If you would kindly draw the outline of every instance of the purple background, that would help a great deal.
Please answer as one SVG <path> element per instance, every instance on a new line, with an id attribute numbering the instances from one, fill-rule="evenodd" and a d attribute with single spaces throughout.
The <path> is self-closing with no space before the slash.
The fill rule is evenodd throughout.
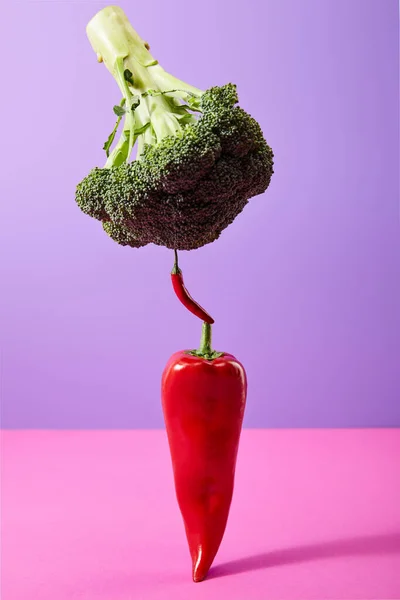
<path id="1" fill-rule="evenodd" d="M 243 107 L 259 120 L 276 156 L 276 171 L 266 196 L 255 198 L 216 244 L 181 256 L 188 288 L 216 316 L 215 347 L 235 353 L 247 367 L 250 386 L 245 425 L 252 427 L 356 427 L 400 425 L 400 280 L 398 104 L 399 100 L 398 5 L 396 0 L 256 0 L 237 2 L 203 0 L 200 6 L 183 0 L 143 2 L 120 2 L 134 24 L 165 68 L 201 88 L 236 81 Z M 172 351 L 197 345 L 200 325 L 174 298 L 169 281 L 172 252 L 150 246 L 138 251 L 118 247 L 105 236 L 99 224 L 82 214 L 74 203 L 74 185 L 94 166 L 104 163 L 102 145 L 113 124 L 112 105 L 120 99 L 117 87 L 103 65 L 99 65 L 85 35 L 85 24 L 107 2 L 38 1 L 8 2 L 2 9 L 0 48 L 2 58 L 1 131 L 1 246 L 2 426 L 6 428 L 143 428 L 163 426 L 158 389 L 161 370 Z"/>

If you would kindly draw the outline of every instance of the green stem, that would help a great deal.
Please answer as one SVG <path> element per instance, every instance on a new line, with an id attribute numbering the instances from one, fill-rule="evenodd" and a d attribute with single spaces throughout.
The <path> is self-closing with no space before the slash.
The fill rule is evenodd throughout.
<path id="1" fill-rule="evenodd" d="M 176 249 L 174 249 L 174 257 L 175 257 L 174 261 L 174 265 L 172 270 L 172 274 L 175 275 L 177 275 L 181 273 L 178 262 L 178 253 Z"/>
<path id="2" fill-rule="evenodd" d="M 164 70 L 160 65 L 156 65 L 156 68 L 152 69 L 154 79 L 162 90 L 176 90 L 169 93 L 173 96 L 181 97 L 182 92 L 188 95 L 186 96 L 188 97 L 192 96 L 199 97 L 203 94 L 203 91 L 193 86 L 182 81 Z"/>
<path id="3" fill-rule="evenodd" d="M 200 346 L 198 350 L 199 354 L 205 356 L 209 356 L 213 355 L 212 344 L 212 326 L 205 322 L 203 322 L 202 329 L 202 333 L 201 337 Z"/>
<path id="4" fill-rule="evenodd" d="M 133 97 L 129 88 L 128 83 L 125 79 L 124 72 L 124 59 L 120 57 L 116 58 L 115 68 L 117 77 L 120 88 L 123 93 L 125 98 L 126 110 L 126 115 L 125 122 L 129 128 L 128 159 L 130 155 L 135 141 L 135 119 L 131 109 L 132 97 Z"/>
<path id="5" fill-rule="evenodd" d="M 170 135 L 174 135 L 190 122 L 195 122 L 195 118 L 190 111 L 199 111 L 199 100 L 203 91 L 179 80 L 165 71 L 151 54 L 148 45 L 133 28 L 123 10 L 117 6 L 108 6 L 99 11 L 87 25 L 87 34 L 93 49 L 116 80 L 126 101 L 126 112 L 123 130 L 120 139 L 106 161 L 106 167 L 117 166 L 129 160 L 134 145 L 139 137 L 141 141 L 137 155 L 138 159 L 142 154 L 145 143 L 153 144 Z M 140 103 L 132 113 L 132 100 L 136 95 L 140 97 Z M 132 73 L 132 80 L 126 82 L 125 75 L 126 69 Z M 143 135 L 134 132 L 149 124 Z M 181 106 L 181 101 L 188 103 L 188 107 Z"/>
<path id="6" fill-rule="evenodd" d="M 211 361 L 222 356 L 225 353 L 212 350 L 212 326 L 205 322 L 203 322 L 202 329 L 202 334 L 199 348 L 195 350 L 189 351 L 188 354 L 207 360 Z"/>

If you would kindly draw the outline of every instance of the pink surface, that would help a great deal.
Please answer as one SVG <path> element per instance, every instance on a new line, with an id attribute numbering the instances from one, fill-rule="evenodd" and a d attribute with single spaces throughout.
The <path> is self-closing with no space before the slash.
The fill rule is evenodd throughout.
<path id="1" fill-rule="evenodd" d="M 2 432 L 2 600 L 101 600 L 216 599 L 303 600 L 400 599 L 400 511 L 399 474 L 400 430 L 303 430 L 291 431 L 245 430 L 239 454 L 235 495 L 225 537 L 208 580 L 197 585 L 190 581 L 190 563 L 183 527 L 175 500 L 166 437 L 163 431 L 101 432 Z"/>

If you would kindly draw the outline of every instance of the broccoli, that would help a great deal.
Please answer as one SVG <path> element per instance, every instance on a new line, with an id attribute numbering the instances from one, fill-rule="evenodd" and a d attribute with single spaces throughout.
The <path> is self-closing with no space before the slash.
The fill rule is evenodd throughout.
<path id="1" fill-rule="evenodd" d="M 264 192 L 268 187 L 273 171 L 273 152 L 264 139 L 260 126 L 253 118 L 238 106 L 238 95 L 234 84 L 213 87 L 204 92 L 179 80 L 165 71 L 151 55 L 149 45 L 135 32 L 121 8 L 111 5 L 98 12 L 87 26 L 88 37 L 99 61 L 104 63 L 116 80 L 122 93 L 121 103 L 113 108 L 118 121 L 104 145 L 107 159 L 103 168 L 95 167 L 77 186 L 76 201 L 83 212 L 101 221 L 107 234 L 119 244 L 136 248 L 152 243 L 179 250 L 191 250 L 215 241 L 244 208 L 250 198 Z M 121 136 L 111 150 L 121 119 L 124 119 Z M 130 159 L 135 146 L 136 159 Z"/>

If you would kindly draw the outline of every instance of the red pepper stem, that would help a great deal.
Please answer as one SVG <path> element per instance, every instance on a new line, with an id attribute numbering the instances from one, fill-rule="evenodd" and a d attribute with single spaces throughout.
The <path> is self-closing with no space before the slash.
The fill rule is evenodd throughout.
<path id="1" fill-rule="evenodd" d="M 202 328 L 202 332 L 199 350 L 198 351 L 200 355 L 205 356 L 213 356 L 212 343 L 212 327 L 210 323 L 203 322 Z"/>

